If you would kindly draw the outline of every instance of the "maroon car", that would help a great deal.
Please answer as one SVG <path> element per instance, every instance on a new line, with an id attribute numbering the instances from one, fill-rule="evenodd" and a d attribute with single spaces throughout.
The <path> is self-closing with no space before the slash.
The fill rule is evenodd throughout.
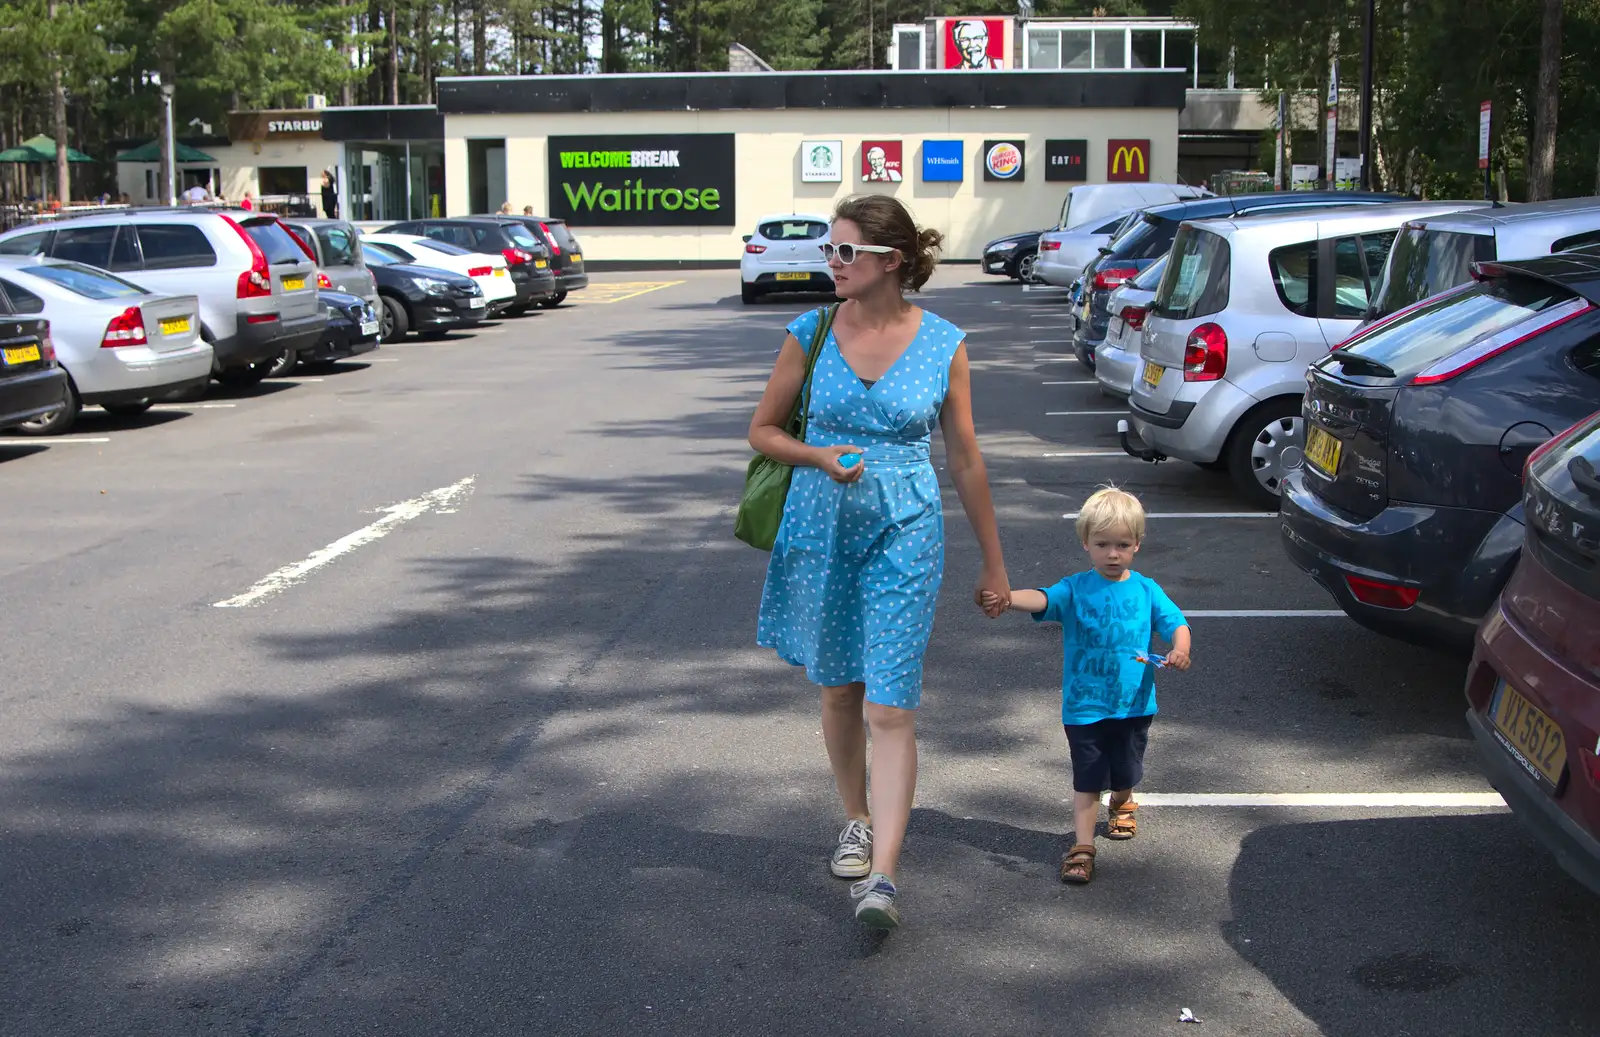
<path id="1" fill-rule="evenodd" d="M 1572 875 L 1600 894 L 1600 415 L 1596 413 L 1532 453 L 1524 470 L 1524 508 L 1528 529 L 1521 558 L 1499 600 L 1480 626 L 1465 689 L 1469 705 L 1466 716 L 1490 779 L 1512 809 Z"/>

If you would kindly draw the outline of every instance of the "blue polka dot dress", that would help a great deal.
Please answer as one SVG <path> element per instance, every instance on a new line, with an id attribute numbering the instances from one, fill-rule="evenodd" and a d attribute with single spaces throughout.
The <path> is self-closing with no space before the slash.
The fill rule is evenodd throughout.
<path id="1" fill-rule="evenodd" d="M 864 681 L 869 702 L 913 710 L 920 704 L 923 655 L 930 637 L 943 566 L 944 532 L 939 483 L 930 459 L 931 439 L 948 387 L 949 365 L 965 334 L 949 322 L 924 310 L 917 336 L 884 376 L 868 387 L 846 363 L 830 330 L 814 368 L 806 440 L 813 445 L 855 445 L 865 450 L 863 475 L 851 485 L 837 484 L 818 467 L 796 467 L 767 573 L 758 620 L 757 644 L 775 649 L 783 660 L 805 667 L 810 680 L 826 687 Z M 809 345 L 822 312 L 814 310 L 794 320 L 788 329 L 802 345 Z"/>

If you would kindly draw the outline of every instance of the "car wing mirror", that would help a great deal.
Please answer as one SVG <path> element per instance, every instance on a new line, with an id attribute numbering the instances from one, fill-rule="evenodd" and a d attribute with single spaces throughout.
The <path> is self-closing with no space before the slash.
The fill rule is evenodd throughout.
<path id="1" fill-rule="evenodd" d="M 749 243 L 752 239 L 754 235 L 748 234 L 742 236 L 743 243 Z"/>

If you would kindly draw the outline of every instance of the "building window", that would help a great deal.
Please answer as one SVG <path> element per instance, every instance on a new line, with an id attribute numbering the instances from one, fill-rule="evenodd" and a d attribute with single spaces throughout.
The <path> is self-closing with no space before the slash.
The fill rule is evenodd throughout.
<path id="1" fill-rule="evenodd" d="M 1058 31 L 1030 32 L 1028 36 L 1028 67 L 1034 69 L 1057 69 L 1061 68 L 1060 35 Z"/>
<path id="2" fill-rule="evenodd" d="M 1123 69 L 1127 67 L 1126 52 L 1127 34 L 1125 30 L 1094 30 L 1094 69 Z"/>
<path id="3" fill-rule="evenodd" d="M 897 29 L 895 38 L 894 68 L 911 70 L 923 68 L 924 48 L 923 33 L 920 27 Z"/>
<path id="4" fill-rule="evenodd" d="M 1165 68 L 1162 51 L 1162 32 L 1158 30 L 1134 30 L 1130 32 L 1131 52 L 1131 68 Z"/>
<path id="5" fill-rule="evenodd" d="M 146 200 L 155 198 L 155 180 L 156 174 L 155 170 L 145 169 L 145 196 Z"/>
<path id="6" fill-rule="evenodd" d="M 308 180 L 307 167 L 260 167 L 259 172 L 259 181 L 260 193 L 264 196 L 295 195 L 306 195 L 308 191 Z"/>

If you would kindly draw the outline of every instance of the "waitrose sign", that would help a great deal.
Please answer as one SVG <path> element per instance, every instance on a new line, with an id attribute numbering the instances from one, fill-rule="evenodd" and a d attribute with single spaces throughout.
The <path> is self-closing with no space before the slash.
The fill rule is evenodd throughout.
<path id="1" fill-rule="evenodd" d="M 628 135 L 550 137 L 548 141 L 549 210 L 575 226 L 734 226 L 735 150 L 734 134 L 644 134 Z"/>

